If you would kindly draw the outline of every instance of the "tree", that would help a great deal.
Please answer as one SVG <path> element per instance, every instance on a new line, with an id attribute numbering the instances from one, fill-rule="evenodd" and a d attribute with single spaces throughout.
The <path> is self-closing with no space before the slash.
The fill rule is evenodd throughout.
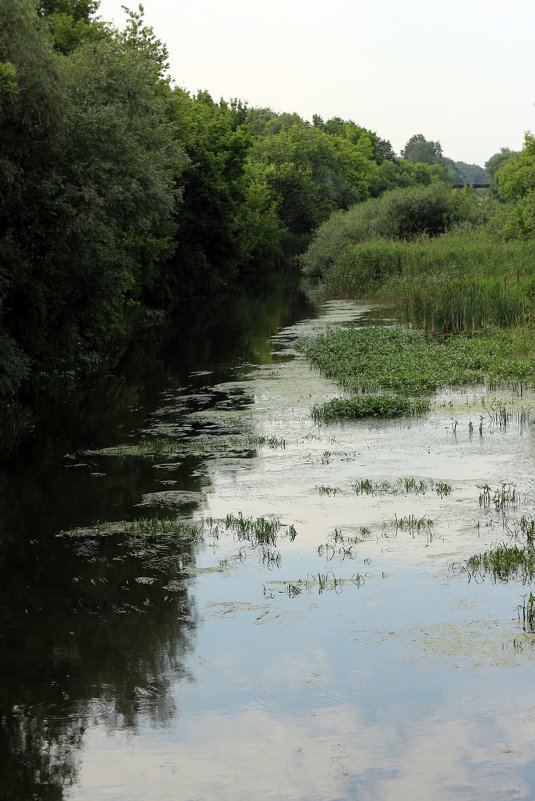
<path id="1" fill-rule="evenodd" d="M 140 47 L 134 47 L 131 34 L 107 36 L 77 48 L 67 59 L 55 53 L 46 21 L 38 16 L 31 0 L 5 0 L 0 17 L 0 60 L 14 68 L 7 73 L 16 79 L 17 92 L 4 92 L 1 99 L 0 161 L 0 333 L 9 362 L 4 366 L 13 394 L 25 376 L 30 359 L 40 372 L 82 371 L 117 346 L 128 333 L 145 288 L 153 283 L 172 244 L 172 218 L 177 198 L 176 181 L 185 160 L 168 113 L 170 92 L 157 59 L 147 56 L 144 44 L 151 32 L 139 33 Z"/>
<path id="2" fill-rule="evenodd" d="M 530 238 L 535 235 L 535 136 L 526 132 L 523 149 L 518 153 L 509 155 L 502 149 L 503 158 L 499 161 L 495 158 L 492 168 L 498 164 L 493 176 L 498 185 L 499 195 L 506 200 L 512 201 L 514 205 L 505 224 L 503 232 L 506 236 L 513 237 Z"/>
<path id="3" fill-rule="evenodd" d="M 502 147 L 499 152 L 490 157 L 485 165 L 485 169 L 490 178 L 491 188 L 494 195 L 500 199 L 502 196 L 500 190 L 500 173 L 502 166 L 506 164 L 509 160 L 517 156 L 519 153 L 508 148 Z"/>
<path id="4" fill-rule="evenodd" d="M 94 40 L 106 34 L 106 27 L 96 20 L 95 16 L 100 4 L 98 0 L 40 0 L 37 7 L 38 14 L 46 20 L 52 34 L 55 48 L 66 55 L 72 52 L 85 41 Z"/>
<path id="5" fill-rule="evenodd" d="M 243 259 L 240 234 L 241 230 L 240 218 L 246 194 L 246 162 L 251 142 L 245 123 L 245 107 L 239 103 L 215 102 L 206 91 L 193 96 L 181 88 L 175 88 L 172 97 L 172 114 L 179 139 L 183 144 L 189 160 L 183 174 L 183 200 L 177 215 L 178 229 L 176 240 L 177 248 L 175 257 L 167 272 L 170 292 L 179 296 L 224 285 L 236 277 Z"/>
<path id="6" fill-rule="evenodd" d="M 443 156 L 441 144 L 437 141 L 428 140 L 421 134 L 415 134 L 409 140 L 401 152 L 402 157 L 414 163 L 419 163 L 434 164 L 441 163 Z"/>

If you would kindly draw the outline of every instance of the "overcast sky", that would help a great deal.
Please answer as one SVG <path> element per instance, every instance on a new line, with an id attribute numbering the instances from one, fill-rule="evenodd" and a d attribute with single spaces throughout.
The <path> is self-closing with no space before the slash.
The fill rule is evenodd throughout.
<path id="1" fill-rule="evenodd" d="M 144 0 L 145 18 L 170 50 L 171 76 L 177 84 L 191 91 L 207 89 L 215 99 L 237 97 L 253 106 L 268 106 L 277 111 L 293 111 L 310 120 L 315 112 L 326 118 L 337 116 L 352 120 L 391 141 L 397 153 L 414 132 L 441 142 L 444 154 L 454 159 L 482 164 L 503 146 L 520 149 L 525 131 L 535 129 L 535 0 L 321 0 Z M 100 17 L 122 25 L 125 19 L 120 5 L 138 6 L 128 0 L 101 0 Z"/>

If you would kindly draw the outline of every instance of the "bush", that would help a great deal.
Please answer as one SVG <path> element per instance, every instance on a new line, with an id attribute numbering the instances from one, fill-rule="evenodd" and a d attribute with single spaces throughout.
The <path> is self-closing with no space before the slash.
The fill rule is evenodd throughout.
<path id="1" fill-rule="evenodd" d="M 463 212 L 463 205 L 453 199 L 453 192 L 439 182 L 428 186 L 395 189 L 385 193 L 380 197 L 352 207 L 348 212 L 337 212 L 318 229 L 311 244 L 302 259 L 304 272 L 311 276 L 321 276 L 335 263 L 347 246 L 374 238 L 410 239 L 422 234 L 433 236 L 442 233 L 450 226 L 462 220 L 468 213 L 473 214 L 472 208 L 467 205 Z"/>

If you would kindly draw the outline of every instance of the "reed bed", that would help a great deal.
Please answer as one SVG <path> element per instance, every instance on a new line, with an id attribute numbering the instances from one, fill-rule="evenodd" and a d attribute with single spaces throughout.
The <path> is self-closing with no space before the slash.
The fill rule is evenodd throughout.
<path id="1" fill-rule="evenodd" d="M 474 333 L 489 325 L 507 327 L 532 323 L 534 316 L 535 282 L 535 243 L 523 241 L 494 241 L 485 229 L 468 233 L 451 232 L 437 237 L 421 237 L 408 241 L 377 239 L 346 246 L 326 275 L 326 284 L 332 293 L 352 297 L 381 299 L 400 302 L 404 319 L 434 333 Z"/>

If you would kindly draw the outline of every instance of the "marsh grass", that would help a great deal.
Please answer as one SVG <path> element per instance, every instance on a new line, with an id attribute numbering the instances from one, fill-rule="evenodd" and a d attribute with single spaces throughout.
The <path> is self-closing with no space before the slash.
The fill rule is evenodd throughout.
<path id="1" fill-rule="evenodd" d="M 321 496 L 325 495 L 330 496 L 334 496 L 341 491 L 339 487 L 333 487 L 326 485 L 316 485 L 315 489 L 319 494 Z"/>
<path id="2" fill-rule="evenodd" d="M 202 541 L 202 530 L 194 523 L 174 518 L 169 519 L 156 517 L 141 517 L 130 521 L 108 522 L 98 522 L 91 526 L 59 532 L 56 536 L 63 538 L 93 538 L 100 539 L 116 536 L 130 538 L 136 537 L 161 539 L 163 537 L 173 537 L 191 541 Z"/>
<path id="3" fill-rule="evenodd" d="M 432 479 L 416 479 L 412 477 L 399 478 L 395 483 L 387 481 L 374 481 L 368 478 L 357 480 L 353 485 L 353 491 L 358 495 L 389 495 L 410 494 L 421 495 L 434 491 L 441 498 L 452 493 L 452 485 L 443 481 L 436 481 Z"/>
<path id="4" fill-rule="evenodd" d="M 403 516 L 399 517 L 395 515 L 391 524 L 396 530 L 407 530 L 410 534 L 424 532 L 428 533 L 435 527 L 435 521 L 426 516 L 418 517 L 413 514 Z"/>
<path id="5" fill-rule="evenodd" d="M 471 557 L 462 565 L 461 572 L 466 572 L 470 578 L 475 577 L 483 578 L 489 576 L 496 582 L 506 582 L 513 579 L 520 581 L 524 584 L 532 581 L 535 576 L 535 550 L 531 547 L 507 543 L 501 543 L 492 548 Z"/>
<path id="6" fill-rule="evenodd" d="M 502 482 L 499 486 L 493 489 L 487 484 L 482 485 L 478 485 L 479 493 L 479 505 L 485 509 L 493 508 L 497 511 L 502 512 L 510 508 L 515 509 L 519 507 L 520 499 L 515 484 L 511 482 Z"/>
<path id="7" fill-rule="evenodd" d="M 490 324 L 502 327 L 530 323 L 534 317 L 533 301 L 535 286 L 533 271 L 535 247 L 532 241 L 496 241 L 484 230 L 468 232 L 449 232 L 441 236 L 421 237 L 407 241 L 380 238 L 344 247 L 326 274 L 326 283 L 331 292 L 351 297 L 385 299 L 400 303 L 405 319 L 434 333 L 472 333 Z"/>
<path id="8" fill-rule="evenodd" d="M 502 401 L 496 400 L 485 406 L 486 411 L 492 425 L 504 429 L 509 425 L 513 423 L 523 428 L 530 423 L 531 407 L 513 407 L 510 403 L 509 405 Z"/>
<path id="9" fill-rule="evenodd" d="M 535 282 L 532 276 L 514 279 L 486 277 L 476 277 L 460 278 L 441 275 L 430 277 L 411 286 L 405 286 L 401 293 L 401 303 L 404 319 L 433 334 L 451 334 L 466 333 L 473 334 L 490 325 L 501 327 L 521 326 L 533 322 L 533 301 L 535 290 Z"/>
<path id="10" fill-rule="evenodd" d="M 510 580 L 518 580 L 524 584 L 529 583 L 535 579 L 535 517 L 524 515 L 517 519 L 505 518 L 502 522 L 504 532 L 509 535 L 509 542 L 505 541 L 501 542 L 481 553 L 474 555 L 462 563 L 456 563 L 451 567 L 455 573 L 466 573 L 470 578 L 482 579 L 488 576 L 494 581 L 504 583 Z"/>
<path id="11" fill-rule="evenodd" d="M 328 562 L 336 559 L 343 561 L 346 559 L 354 559 L 358 556 L 357 546 L 370 538 L 371 534 L 371 529 L 365 526 L 361 526 L 356 534 L 350 535 L 344 534 L 341 529 L 335 528 L 327 542 L 319 545 L 317 551 L 319 556 L 326 558 Z"/>

